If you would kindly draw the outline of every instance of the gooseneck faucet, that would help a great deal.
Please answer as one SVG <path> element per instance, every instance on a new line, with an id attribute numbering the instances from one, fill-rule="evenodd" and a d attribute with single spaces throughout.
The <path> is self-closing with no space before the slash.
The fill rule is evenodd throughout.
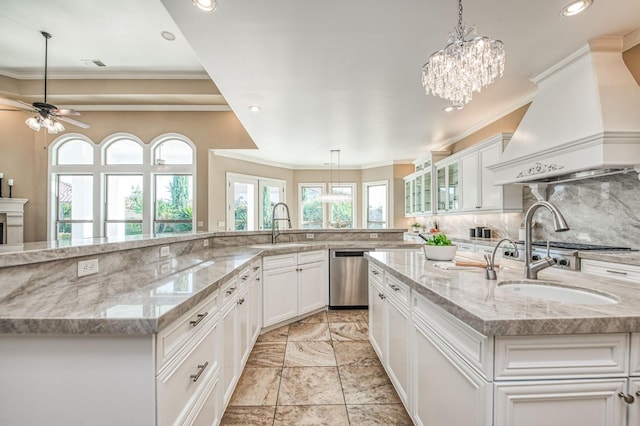
<path id="1" fill-rule="evenodd" d="M 496 245 L 494 249 L 490 258 L 488 255 L 485 255 L 485 259 L 487 260 L 487 266 L 485 276 L 486 279 L 492 280 L 496 280 L 497 276 L 496 272 L 494 268 L 495 256 L 498 249 L 501 244 L 506 241 L 510 242 L 513 246 L 515 250 L 514 254 L 517 259 L 518 255 L 518 248 L 516 243 L 512 240 L 507 238 L 502 238 Z"/>
<path id="2" fill-rule="evenodd" d="M 272 215 L 271 227 L 272 233 L 272 244 L 275 244 L 277 237 L 280 233 L 276 231 L 275 225 L 276 221 L 280 221 L 285 220 L 288 222 L 289 229 L 293 228 L 292 227 L 289 209 L 286 203 L 282 202 L 278 202 L 273 206 Z M 284 206 L 286 213 L 286 218 L 276 218 L 276 213 L 278 206 Z"/>
<path id="3" fill-rule="evenodd" d="M 546 201 L 538 201 L 529 208 L 525 215 L 525 279 L 536 279 L 539 271 L 555 264 L 556 260 L 548 256 L 538 261 L 533 261 L 532 254 L 532 223 L 534 214 L 540 207 L 544 207 L 552 213 L 553 217 L 555 232 L 562 232 L 567 231 L 570 229 L 565 219 L 558 209 L 552 204 Z"/>

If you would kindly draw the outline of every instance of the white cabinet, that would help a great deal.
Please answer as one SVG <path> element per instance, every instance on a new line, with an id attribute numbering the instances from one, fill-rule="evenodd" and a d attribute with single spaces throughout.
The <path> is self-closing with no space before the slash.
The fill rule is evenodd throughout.
<path id="1" fill-rule="evenodd" d="M 592 426 L 625 426 L 633 424 L 627 422 L 627 406 L 618 394 L 627 390 L 627 379 L 602 379 L 600 380 L 566 380 L 508 382 L 495 384 L 495 426 L 564 426 L 569 425 Z"/>
<path id="2" fill-rule="evenodd" d="M 326 306 L 328 301 L 328 292 L 327 251 L 323 250 L 312 251 L 273 256 L 268 256 L 263 259 L 263 323 L 265 327 L 281 322 Z"/>
<path id="3" fill-rule="evenodd" d="M 238 309 L 236 309 L 237 303 L 235 297 L 226 303 L 222 308 L 220 314 L 220 323 L 221 335 L 219 341 L 219 345 L 221 349 L 221 372 L 220 376 L 221 382 L 222 402 L 222 406 L 225 407 L 229 401 L 240 374 L 239 344 Z"/>
<path id="4" fill-rule="evenodd" d="M 617 279 L 636 282 L 640 281 L 640 266 L 624 264 L 619 263 L 602 261 L 585 259 L 581 259 L 581 271 L 585 273 L 589 273 L 612 278 Z"/>
<path id="5" fill-rule="evenodd" d="M 412 393 L 414 411 L 413 420 L 418 425 L 477 426 L 490 426 L 492 422 L 492 385 L 471 368 L 454 352 L 421 320 L 415 319 L 412 326 L 413 342 L 411 357 L 413 361 L 413 382 Z"/>
<path id="6" fill-rule="evenodd" d="M 415 168 L 415 172 L 408 176 L 404 177 L 405 189 L 405 216 L 415 216 L 432 214 L 434 211 L 434 197 L 435 193 L 434 178 L 434 168 L 433 164 L 449 155 L 449 151 L 433 151 L 427 156 L 414 161 Z"/>
<path id="7" fill-rule="evenodd" d="M 460 163 L 457 157 L 451 157 L 439 162 L 436 166 L 436 172 L 437 204 L 436 208 L 438 213 L 453 213 L 460 210 Z"/>
<path id="8" fill-rule="evenodd" d="M 387 306 L 386 314 L 387 340 L 386 363 L 388 374 L 396 389 L 401 399 L 406 404 L 408 404 L 407 396 L 409 376 L 409 359 L 408 355 L 409 345 L 409 311 L 407 306 L 402 303 L 388 292 L 389 296 L 386 298 Z"/>
<path id="9" fill-rule="evenodd" d="M 640 425 L 640 378 L 634 378 L 629 381 L 629 394 L 635 398 L 635 403 L 631 404 L 628 408 L 629 412 L 628 419 L 628 425 L 631 426 Z"/>
<path id="10" fill-rule="evenodd" d="M 479 191 L 480 187 L 478 180 L 479 171 L 478 156 L 478 152 L 475 151 L 460 158 L 461 174 L 461 185 L 462 189 L 461 202 L 461 210 L 474 210 L 480 207 L 480 195 Z"/>
<path id="11" fill-rule="evenodd" d="M 384 327 L 385 323 L 384 314 L 385 310 L 384 305 L 384 301 L 385 297 L 381 283 L 371 278 L 371 270 L 370 268 L 369 279 L 369 335 L 371 343 L 379 358 L 383 365 L 386 361 L 385 355 L 385 351 L 383 351 L 384 343 Z"/>

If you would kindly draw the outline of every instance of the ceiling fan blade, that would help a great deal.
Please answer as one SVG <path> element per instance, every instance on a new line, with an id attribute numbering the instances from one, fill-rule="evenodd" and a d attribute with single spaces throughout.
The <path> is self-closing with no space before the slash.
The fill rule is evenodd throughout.
<path id="1" fill-rule="evenodd" d="M 56 119 L 65 122 L 85 129 L 90 127 L 90 125 L 86 123 L 73 119 L 63 116 L 55 116 Z"/>
<path id="2" fill-rule="evenodd" d="M 0 98 L 0 105 L 3 105 L 10 106 L 30 111 L 37 112 L 37 110 L 31 105 L 24 102 L 5 98 Z"/>
<path id="3" fill-rule="evenodd" d="M 79 116 L 82 114 L 81 113 L 72 109 L 55 109 L 50 112 L 58 116 L 68 116 L 70 115 L 75 116 Z"/>

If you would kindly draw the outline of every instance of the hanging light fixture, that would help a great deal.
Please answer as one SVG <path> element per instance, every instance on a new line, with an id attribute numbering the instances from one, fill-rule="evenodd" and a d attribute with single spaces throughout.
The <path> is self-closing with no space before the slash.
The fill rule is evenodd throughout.
<path id="1" fill-rule="evenodd" d="M 338 193 L 334 187 L 333 174 L 333 166 L 337 163 L 333 160 L 335 155 L 337 159 L 338 181 L 337 182 L 339 187 L 340 181 L 340 150 L 331 150 L 330 153 L 331 157 L 330 164 L 330 182 L 329 191 L 326 193 L 320 194 L 317 199 L 322 202 L 327 203 L 347 202 L 352 200 L 351 194 Z"/>
<path id="2" fill-rule="evenodd" d="M 499 40 L 494 40 L 487 37 L 476 37 L 468 39 L 476 34 L 475 26 L 468 28 L 463 24 L 462 17 L 463 13 L 462 0 L 459 0 L 459 17 L 457 26 L 449 37 L 449 44 L 443 49 L 433 53 L 423 67 L 422 72 L 422 83 L 427 94 L 433 94 L 450 101 L 454 107 L 461 108 L 472 99 L 472 94 L 491 84 L 498 77 L 502 77 L 504 69 L 505 55 L 503 43 Z"/>

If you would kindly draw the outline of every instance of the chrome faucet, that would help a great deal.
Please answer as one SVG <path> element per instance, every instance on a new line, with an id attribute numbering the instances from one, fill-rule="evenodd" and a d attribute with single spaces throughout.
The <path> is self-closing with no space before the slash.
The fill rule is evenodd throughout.
<path id="1" fill-rule="evenodd" d="M 532 222 L 534 214 L 540 207 L 544 207 L 552 213 L 554 222 L 555 232 L 561 232 L 568 231 L 569 227 L 565 219 L 558 209 L 552 204 L 546 201 L 538 201 L 529 208 L 525 215 L 525 278 L 530 279 L 536 279 L 539 271 L 555 264 L 556 260 L 548 256 L 538 261 L 533 261 L 532 254 Z"/>
<path id="2" fill-rule="evenodd" d="M 275 244 L 277 237 L 280 233 L 276 231 L 275 225 L 276 221 L 280 221 L 285 220 L 288 222 L 289 229 L 292 228 L 289 209 L 286 203 L 282 202 L 278 202 L 273 206 L 272 215 L 271 227 L 272 233 L 272 244 Z M 284 206 L 286 213 L 286 218 L 276 218 L 277 206 Z"/>
<path id="3" fill-rule="evenodd" d="M 491 257 L 485 254 L 485 258 L 487 262 L 487 266 L 485 275 L 486 279 L 491 280 L 496 280 L 497 276 L 496 272 L 494 268 L 495 256 L 498 249 L 501 244 L 506 241 L 510 242 L 513 246 L 515 250 L 514 254 L 517 259 L 518 255 L 518 249 L 516 243 L 510 239 L 504 238 L 499 241 L 496 245 L 492 253 Z"/>

